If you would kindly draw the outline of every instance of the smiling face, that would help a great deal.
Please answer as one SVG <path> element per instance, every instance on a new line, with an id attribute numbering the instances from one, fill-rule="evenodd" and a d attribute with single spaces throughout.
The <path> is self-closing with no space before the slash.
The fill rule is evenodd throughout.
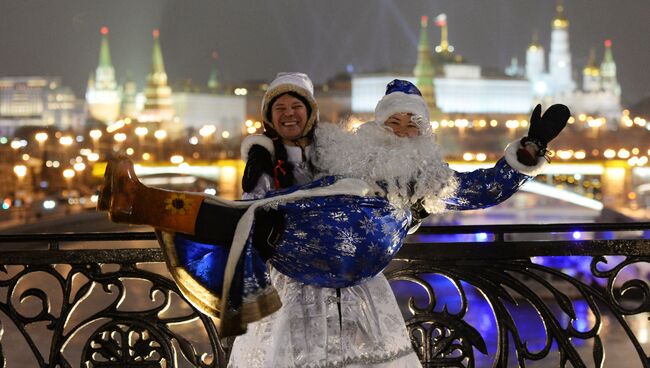
<path id="1" fill-rule="evenodd" d="M 275 130 L 285 143 L 290 143 L 298 139 L 302 136 L 308 117 L 307 108 L 301 100 L 289 94 L 284 94 L 277 98 L 273 103 L 271 107 L 271 121 Z"/>
<path id="2" fill-rule="evenodd" d="M 384 124 L 392 130 L 394 134 L 400 137 L 406 137 L 411 138 L 419 135 L 420 131 L 416 123 L 412 121 L 412 113 L 398 113 L 394 114 L 387 119 Z"/>

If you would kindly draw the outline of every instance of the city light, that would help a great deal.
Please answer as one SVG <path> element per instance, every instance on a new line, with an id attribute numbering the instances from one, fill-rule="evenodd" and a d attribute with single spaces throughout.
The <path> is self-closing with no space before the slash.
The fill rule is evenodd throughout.
<path id="1" fill-rule="evenodd" d="M 27 167 L 24 165 L 18 165 L 14 166 L 13 170 L 15 174 L 18 178 L 22 178 L 26 176 L 27 171 Z"/>
<path id="2" fill-rule="evenodd" d="M 117 142 L 124 142 L 127 138 L 126 134 L 122 133 L 118 133 L 114 135 L 114 140 Z"/>
<path id="3" fill-rule="evenodd" d="M 624 149 L 620 149 L 618 152 L 618 157 L 622 159 L 626 159 L 630 157 L 630 152 L 628 150 Z"/>
<path id="4" fill-rule="evenodd" d="M 75 171 L 72 169 L 65 169 L 62 174 L 64 178 L 69 179 L 73 178 L 75 175 Z"/>
<path id="5" fill-rule="evenodd" d="M 44 132 L 38 132 L 40 133 L 36 133 L 35 136 L 36 141 L 37 141 L 41 144 L 47 140 L 48 138 L 48 134 Z"/>
<path id="6" fill-rule="evenodd" d="M 135 134 L 139 137 L 143 137 L 147 135 L 149 131 L 146 127 L 137 127 L 135 130 Z"/>
<path id="7" fill-rule="evenodd" d="M 94 140 L 98 140 L 102 135 L 102 131 L 100 130 L 94 129 L 89 132 L 90 137 Z"/>
<path id="8" fill-rule="evenodd" d="M 73 142 L 73 138 L 69 136 L 64 136 L 60 138 L 59 139 L 59 143 L 64 146 L 70 146 Z"/>
<path id="9" fill-rule="evenodd" d="M 603 154 L 605 158 L 610 159 L 614 158 L 616 155 L 616 151 L 612 149 L 606 149 Z"/>
<path id="10" fill-rule="evenodd" d="M 204 125 L 204 126 L 200 128 L 199 133 L 203 138 L 207 137 L 213 134 L 216 130 L 216 126 L 212 125 Z"/>
<path id="11" fill-rule="evenodd" d="M 172 157 L 171 155 L 170 161 L 171 163 L 176 165 L 180 164 L 184 162 L 184 157 L 180 155 L 173 155 Z"/>
<path id="12" fill-rule="evenodd" d="M 118 121 L 110 125 L 106 128 L 106 130 L 108 133 L 112 133 L 124 127 L 125 124 L 123 120 L 118 120 Z"/>
<path id="13" fill-rule="evenodd" d="M 73 167 L 74 170 L 78 172 L 80 172 L 85 170 L 86 166 L 84 163 L 75 163 Z"/>
<path id="14" fill-rule="evenodd" d="M 226 130 L 227 131 L 223 131 L 221 135 L 223 137 L 221 138 L 228 139 L 230 136 L 230 132 Z"/>
<path id="15" fill-rule="evenodd" d="M 165 130 L 159 129 L 154 132 L 154 137 L 159 140 L 162 140 L 166 138 L 167 137 L 167 133 Z"/>

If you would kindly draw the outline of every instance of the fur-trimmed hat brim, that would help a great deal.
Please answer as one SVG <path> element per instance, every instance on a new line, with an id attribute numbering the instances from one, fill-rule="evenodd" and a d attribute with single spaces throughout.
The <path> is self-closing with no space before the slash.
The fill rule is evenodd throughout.
<path id="1" fill-rule="evenodd" d="M 385 123 L 392 115 L 400 113 L 409 113 L 423 117 L 425 122 L 429 122 L 429 115 L 428 108 L 424 100 L 421 96 L 413 94 L 408 94 L 401 92 L 392 92 L 392 93 L 385 95 L 378 103 L 375 109 L 375 121 L 380 124 Z"/>

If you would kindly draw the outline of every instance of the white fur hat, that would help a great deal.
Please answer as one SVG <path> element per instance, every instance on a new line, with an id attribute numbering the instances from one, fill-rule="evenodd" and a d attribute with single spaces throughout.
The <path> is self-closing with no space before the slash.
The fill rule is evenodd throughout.
<path id="1" fill-rule="evenodd" d="M 303 97 L 310 106 L 311 113 L 306 124 L 303 132 L 303 136 L 310 132 L 318 118 L 318 107 L 314 95 L 314 89 L 313 84 L 309 77 L 304 73 L 290 72 L 277 73 L 276 78 L 271 82 L 262 100 L 262 104 L 261 108 L 262 116 L 266 129 L 273 129 L 273 125 L 268 116 L 271 102 L 277 97 L 288 92 L 293 92 Z"/>
<path id="2" fill-rule="evenodd" d="M 376 106 L 375 111 L 375 122 L 379 124 L 383 124 L 387 121 L 389 117 L 397 113 L 410 113 L 419 117 L 423 124 L 429 124 L 429 112 L 425 101 L 420 92 L 415 85 L 408 81 L 395 79 L 387 85 L 386 93 Z"/>

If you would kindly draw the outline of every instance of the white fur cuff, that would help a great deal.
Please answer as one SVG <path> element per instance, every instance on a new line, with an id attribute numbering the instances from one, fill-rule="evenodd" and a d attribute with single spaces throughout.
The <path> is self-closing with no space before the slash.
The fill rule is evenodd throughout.
<path id="1" fill-rule="evenodd" d="M 248 158 L 248 153 L 253 145 L 259 145 L 263 147 L 269 151 L 271 155 L 272 160 L 274 160 L 274 148 L 273 141 L 265 135 L 258 134 L 248 136 L 242 141 L 240 151 L 242 160 L 246 162 Z"/>
<path id="2" fill-rule="evenodd" d="M 529 166 L 522 163 L 518 161 L 517 156 L 517 152 L 520 147 L 521 149 L 520 141 L 518 140 L 511 143 L 506 147 L 505 152 L 505 159 L 508 164 L 513 168 L 519 172 L 526 175 L 533 177 L 542 173 L 547 163 L 546 159 L 543 157 L 539 157 L 536 166 Z"/>

